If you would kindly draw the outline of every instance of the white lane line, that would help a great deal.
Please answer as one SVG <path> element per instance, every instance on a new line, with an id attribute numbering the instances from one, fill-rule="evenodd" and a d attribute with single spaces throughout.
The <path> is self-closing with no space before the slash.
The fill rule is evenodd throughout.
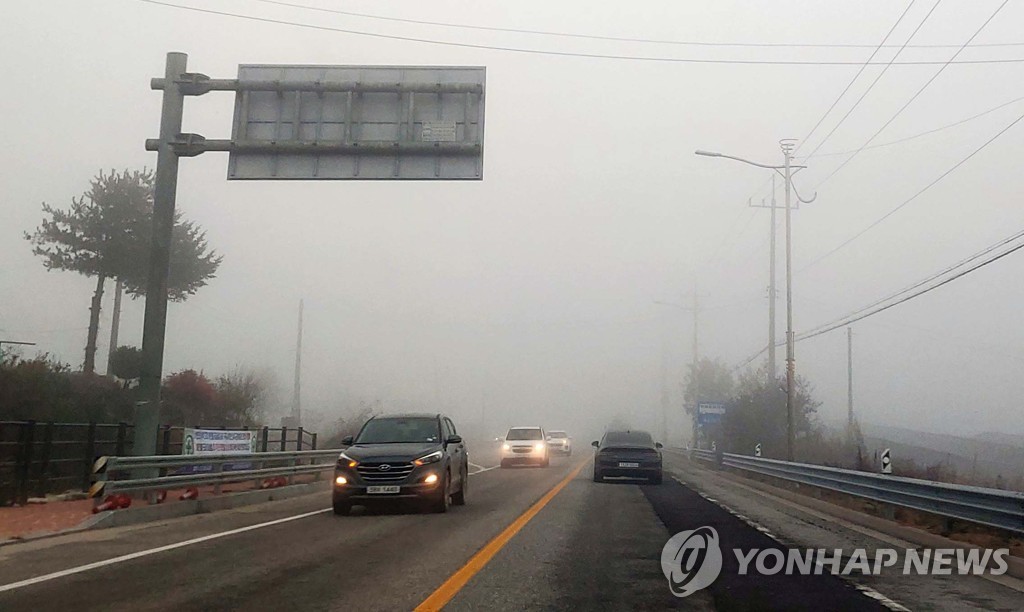
<path id="1" fill-rule="evenodd" d="M 11 591 L 28 586 L 132 560 L 224 537 L 305 518 L 332 511 L 328 508 L 297 515 L 204 536 L 176 543 L 128 554 L 113 558 L 76 567 L 0 586 L 0 592 Z"/>
<path id="2" fill-rule="evenodd" d="M 764 534 L 781 545 L 792 548 L 801 548 L 796 542 L 786 541 L 775 535 L 769 530 L 755 521 L 739 513 L 724 503 L 709 496 L 686 483 L 676 476 L 672 476 L 673 480 L 693 490 L 706 500 L 719 506 L 751 527 Z M 894 612 L 911 612 L 909 609 L 869 586 L 857 582 L 847 576 L 840 576 L 841 579 L 850 584 L 865 595 L 877 601 L 885 607 Z"/>
<path id="3" fill-rule="evenodd" d="M 92 563 L 0 586 L 0 592 L 4 592 L 100 568 L 171 550 L 261 528 L 292 521 L 332 511 L 328 508 L 258 524 L 209 535 L 177 543 L 125 555 L 102 561 Z M 479 469 L 469 475 L 477 475 L 495 469 L 500 466 L 483 467 L 470 462 L 470 466 Z"/>
<path id="4" fill-rule="evenodd" d="M 480 474 L 494 469 L 500 466 L 485 467 L 472 463 L 468 463 L 472 467 L 477 468 L 477 471 L 471 473 L 468 475 L 475 475 Z"/>

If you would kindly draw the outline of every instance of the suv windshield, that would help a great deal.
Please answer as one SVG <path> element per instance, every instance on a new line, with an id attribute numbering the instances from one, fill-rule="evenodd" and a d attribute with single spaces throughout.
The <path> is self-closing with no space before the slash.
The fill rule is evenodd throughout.
<path id="1" fill-rule="evenodd" d="M 541 428 L 518 428 L 516 429 L 510 429 L 506 436 L 506 440 L 539 440 L 543 439 Z"/>
<path id="2" fill-rule="evenodd" d="M 606 434 L 604 441 L 604 445 L 620 444 L 643 445 L 653 445 L 653 439 L 649 433 L 641 431 L 627 431 L 625 432 L 610 432 Z"/>
<path id="3" fill-rule="evenodd" d="M 440 439 L 440 433 L 437 419 L 424 417 L 422 418 L 378 418 L 370 420 L 362 429 L 355 441 L 356 444 L 409 443 L 438 443 Z"/>
<path id="4" fill-rule="evenodd" d="M 553 431 L 548 433 L 548 437 L 551 438 L 566 438 L 567 436 L 566 432 L 562 431 Z"/>

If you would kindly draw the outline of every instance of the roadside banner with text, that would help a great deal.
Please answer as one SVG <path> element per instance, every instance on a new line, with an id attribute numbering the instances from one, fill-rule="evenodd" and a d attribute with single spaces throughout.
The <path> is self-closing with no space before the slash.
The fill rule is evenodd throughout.
<path id="1" fill-rule="evenodd" d="M 194 455 L 198 456 L 232 454 L 244 455 L 256 452 L 257 448 L 257 432 L 242 430 L 213 430 L 185 428 L 183 433 L 182 448 L 182 455 Z M 179 474 L 189 474 L 211 472 L 215 469 L 213 465 L 194 465 L 174 470 Z M 241 462 L 223 464 L 223 471 L 243 470 L 252 468 L 252 462 Z"/>

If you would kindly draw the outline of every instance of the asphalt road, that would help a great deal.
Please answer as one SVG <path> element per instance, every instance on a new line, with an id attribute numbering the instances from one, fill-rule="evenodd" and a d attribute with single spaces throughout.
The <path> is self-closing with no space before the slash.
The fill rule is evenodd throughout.
<path id="1" fill-rule="evenodd" d="M 721 578 L 709 588 L 682 599 L 671 596 L 660 566 L 661 548 L 675 531 L 713 524 L 725 542 L 748 542 L 762 547 L 771 543 L 765 534 L 670 478 L 662 486 L 591 482 L 589 457 L 555 458 L 549 468 L 488 469 L 471 476 L 468 504 L 442 515 L 397 511 L 337 517 L 328 511 L 328 495 L 311 496 L 143 526 L 101 530 L 0 547 L 0 610 L 413 610 L 455 576 L 469 577 L 449 594 L 446 610 L 525 610 L 794 609 L 880 610 L 882 606 L 844 581 L 830 576 L 784 581 L 737 575 L 727 562 Z M 462 569 L 486 546 L 545 497 L 551 499 L 478 568 Z M 496 464 L 481 450 L 473 458 L 482 468 Z M 42 577 L 41 581 L 6 590 L 4 586 Z M 113 564 L 103 564 L 111 559 L 136 554 Z"/>

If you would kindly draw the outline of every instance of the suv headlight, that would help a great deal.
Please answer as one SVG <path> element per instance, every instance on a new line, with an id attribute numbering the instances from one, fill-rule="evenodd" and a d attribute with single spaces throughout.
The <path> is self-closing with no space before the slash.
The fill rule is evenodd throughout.
<path id="1" fill-rule="evenodd" d="M 537 451 L 541 451 L 544 449 L 545 445 L 543 442 L 539 442 L 534 445 L 534 449 Z"/>
<path id="2" fill-rule="evenodd" d="M 413 463 L 418 466 L 420 466 L 440 461 L 443 455 L 442 451 L 438 450 L 430 453 L 419 458 L 414 460 Z"/>
<path id="3" fill-rule="evenodd" d="M 358 461 L 354 459 L 342 452 L 339 457 L 338 462 L 338 466 L 346 466 L 350 468 L 356 467 L 358 465 Z"/>
<path id="4" fill-rule="evenodd" d="M 502 447 L 506 451 L 511 449 L 511 447 L 509 444 L 505 443 Z"/>

